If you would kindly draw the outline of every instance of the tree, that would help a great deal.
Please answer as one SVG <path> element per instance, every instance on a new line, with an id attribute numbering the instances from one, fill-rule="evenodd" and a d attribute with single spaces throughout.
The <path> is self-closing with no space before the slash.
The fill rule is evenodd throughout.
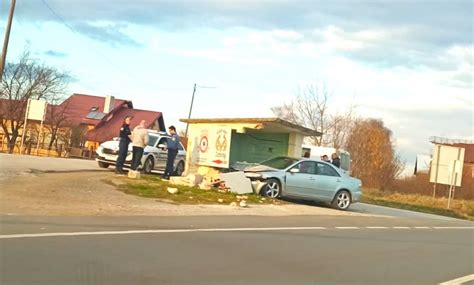
<path id="1" fill-rule="evenodd" d="M 404 165 L 396 154 L 392 140 L 392 132 L 386 128 L 381 120 L 371 119 L 357 120 L 348 137 L 346 148 L 351 154 L 352 162 L 352 175 L 359 178 L 363 181 L 364 186 L 369 187 L 384 189 L 391 184 L 398 175 L 402 172 Z"/>
<path id="2" fill-rule="evenodd" d="M 69 76 L 65 73 L 59 71 L 54 68 L 44 65 L 36 61 L 31 58 L 29 52 L 24 52 L 18 63 L 8 63 L 5 68 L 0 87 L 0 123 L 7 140 L 8 149 L 11 154 L 16 144 L 17 140 L 20 135 L 20 130 L 25 124 L 24 120 L 28 99 L 42 99 L 48 101 L 62 97 L 65 93 Z"/>
<path id="3" fill-rule="evenodd" d="M 70 140 L 65 135 L 71 132 L 61 132 L 61 130 L 69 124 L 69 117 L 68 108 L 71 101 L 67 100 L 62 104 L 59 104 L 59 100 L 54 98 L 51 105 L 48 106 L 48 115 L 46 120 L 47 122 L 46 128 L 47 128 L 50 134 L 50 138 L 48 146 L 48 150 L 51 150 L 54 144 L 58 149 L 58 140 L 62 139 L 63 143 Z"/>
<path id="4" fill-rule="evenodd" d="M 289 103 L 285 103 L 281 106 L 271 108 L 272 112 L 279 118 L 319 131 L 323 135 L 311 137 L 311 143 L 318 146 L 329 146 L 338 149 L 343 146 L 354 119 L 354 107 L 351 105 L 348 112 L 342 113 L 331 113 L 329 101 L 330 95 L 325 84 L 320 88 L 314 85 L 310 85 L 303 90 L 299 90 L 295 99 Z"/>

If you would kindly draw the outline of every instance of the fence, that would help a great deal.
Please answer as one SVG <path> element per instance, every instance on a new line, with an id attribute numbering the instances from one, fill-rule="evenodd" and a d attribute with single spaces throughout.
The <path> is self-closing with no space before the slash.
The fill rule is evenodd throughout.
<path id="1" fill-rule="evenodd" d="M 50 149 L 49 144 L 39 144 L 38 148 L 36 143 L 27 143 L 23 145 L 22 154 L 52 157 L 69 157 L 73 158 L 94 159 L 96 155 L 94 149 L 72 147 L 68 147 L 62 144 L 55 146 L 54 144 Z M 0 141 L 0 151 L 5 153 L 9 151 L 7 143 Z M 20 143 L 17 143 L 13 149 L 13 153 L 20 154 Z"/>

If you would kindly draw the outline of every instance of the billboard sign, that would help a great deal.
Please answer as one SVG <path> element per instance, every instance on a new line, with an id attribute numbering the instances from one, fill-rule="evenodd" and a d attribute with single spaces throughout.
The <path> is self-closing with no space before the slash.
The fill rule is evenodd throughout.
<path id="1" fill-rule="evenodd" d="M 27 119 L 33 120 L 44 121 L 45 115 L 46 114 L 47 102 L 43 100 L 36 100 L 30 99 L 28 103 L 27 115 Z"/>
<path id="2" fill-rule="evenodd" d="M 229 166 L 230 149 L 231 135 L 232 131 L 230 127 L 224 126 L 208 126 L 202 127 L 198 130 L 199 135 L 194 143 L 193 158 L 192 160 L 194 164 L 222 168 L 228 168 Z"/>
<path id="3" fill-rule="evenodd" d="M 465 151 L 465 149 L 461 147 L 456 147 L 436 144 L 434 145 L 433 158 L 431 164 L 430 178 L 430 182 L 440 184 L 450 185 L 460 187 L 462 178 L 463 166 Z"/>

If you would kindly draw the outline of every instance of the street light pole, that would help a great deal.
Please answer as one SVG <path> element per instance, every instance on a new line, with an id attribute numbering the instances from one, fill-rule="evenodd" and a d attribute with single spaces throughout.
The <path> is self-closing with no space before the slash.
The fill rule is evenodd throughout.
<path id="1" fill-rule="evenodd" d="M 188 116 L 188 120 L 190 119 L 192 111 L 194 99 L 195 94 L 197 85 L 195 82 L 194 87 L 192 97 L 190 108 Z M 189 122 L 188 122 L 186 127 L 185 136 L 186 138 L 188 134 Z"/>
<path id="2" fill-rule="evenodd" d="M 11 3 L 9 13 L 6 30 L 4 40 L 3 46 L 2 55 L 0 66 L 0 81 L 3 77 L 4 69 L 5 67 L 7 50 L 9 41 L 10 33 L 12 22 L 14 12 L 16 1 L 17 0 L 11 0 Z"/>

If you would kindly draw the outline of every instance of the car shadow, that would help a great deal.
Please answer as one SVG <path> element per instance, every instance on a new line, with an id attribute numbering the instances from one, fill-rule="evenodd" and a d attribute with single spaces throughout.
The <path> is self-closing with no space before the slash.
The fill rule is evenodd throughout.
<path id="1" fill-rule="evenodd" d="M 329 203 L 325 202 L 317 202 L 319 201 L 301 199 L 286 197 L 280 197 L 279 199 L 286 202 L 301 205 L 317 207 L 318 207 L 337 210 Z M 365 212 L 360 210 L 349 207 L 350 208 L 344 211 L 349 212 L 353 212 L 358 213 Z"/>

